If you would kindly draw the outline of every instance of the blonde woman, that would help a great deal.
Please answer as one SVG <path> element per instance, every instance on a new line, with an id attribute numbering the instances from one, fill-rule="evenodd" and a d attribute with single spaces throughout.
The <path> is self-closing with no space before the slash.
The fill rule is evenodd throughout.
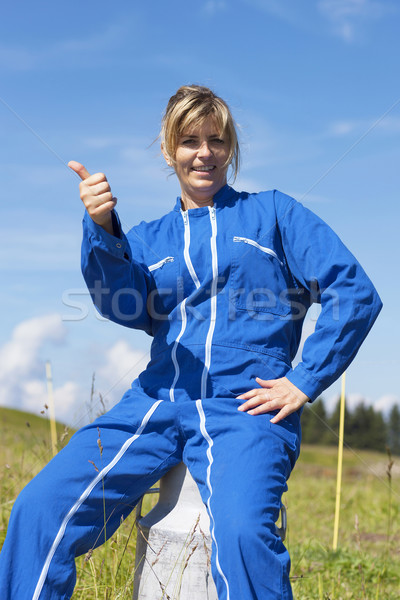
<path id="1" fill-rule="evenodd" d="M 300 413 L 305 402 L 314 400 L 350 363 L 382 307 L 378 296 L 364 270 L 327 225 L 293 199 L 276 190 L 252 194 L 236 191 L 227 184 L 229 168 L 234 179 L 239 167 L 239 147 L 235 124 L 227 104 L 205 86 L 182 86 L 167 104 L 161 131 L 162 149 L 167 164 L 176 172 L 181 194 L 165 216 L 148 224 L 143 222 L 124 235 L 115 207 L 116 202 L 104 173 L 90 175 L 82 164 L 72 161 L 69 166 L 81 176 L 80 193 L 85 207 L 82 269 L 96 306 L 103 315 L 124 326 L 142 329 L 153 337 L 150 363 L 114 408 L 76 434 L 71 441 L 22 492 L 13 509 L 0 567 L 0 596 L 2 600 L 70 599 L 75 583 L 74 557 L 104 542 L 104 509 L 109 537 L 145 491 L 175 465 L 184 460 L 194 478 L 209 512 L 213 544 L 212 570 L 220 600 L 284 600 L 292 598 L 289 576 L 290 558 L 275 529 L 283 492 L 300 450 Z M 322 308 L 314 333 L 306 340 L 301 361 L 294 369 L 291 364 L 298 348 L 305 315 L 312 302 L 320 302 Z M 97 460 L 99 430 L 103 448 L 103 470 L 94 476 L 91 460 Z"/>

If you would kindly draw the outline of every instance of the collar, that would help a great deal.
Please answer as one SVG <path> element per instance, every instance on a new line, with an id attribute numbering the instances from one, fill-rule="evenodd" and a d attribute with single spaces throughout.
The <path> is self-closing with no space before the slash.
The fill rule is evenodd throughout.
<path id="1" fill-rule="evenodd" d="M 214 195 L 213 200 L 214 205 L 218 208 L 224 206 L 227 202 L 236 192 L 236 191 L 227 184 L 226 184 Z M 208 211 L 208 206 L 188 210 L 196 212 L 192 214 L 200 215 Z M 181 211 L 181 198 L 182 197 L 178 196 L 175 204 L 174 211 Z"/>

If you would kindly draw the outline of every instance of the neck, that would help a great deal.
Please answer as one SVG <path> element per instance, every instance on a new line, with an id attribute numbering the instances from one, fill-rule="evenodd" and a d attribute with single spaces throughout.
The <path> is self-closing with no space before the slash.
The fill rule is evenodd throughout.
<path id="1" fill-rule="evenodd" d="M 204 207 L 209 206 L 213 206 L 213 197 L 207 199 L 201 200 L 196 200 L 186 196 L 182 195 L 181 200 L 181 202 L 182 210 L 186 210 L 191 209 Z"/>
<path id="2" fill-rule="evenodd" d="M 226 183 L 226 179 L 222 184 L 218 186 L 214 186 L 210 189 L 199 190 L 183 189 L 181 185 L 181 202 L 182 210 L 185 210 L 210 206 L 214 206 L 214 195 L 218 193 Z"/>

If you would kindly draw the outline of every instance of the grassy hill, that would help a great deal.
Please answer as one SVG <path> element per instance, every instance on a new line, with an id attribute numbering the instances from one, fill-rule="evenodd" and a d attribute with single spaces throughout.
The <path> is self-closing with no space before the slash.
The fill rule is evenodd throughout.
<path id="1" fill-rule="evenodd" d="M 0 407 L 0 437 L 1 441 L 0 450 L 0 465 L 13 463 L 17 456 L 33 453 L 37 456 L 38 452 L 45 459 L 46 454 L 51 451 L 50 423 L 47 415 L 41 416 L 9 408 Z M 60 444 L 65 443 L 68 434 L 68 430 L 64 424 L 56 423 L 57 437 Z"/>
<path id="2" fill-rule="evenodd" d="M 0 407 L 0 431 L 3 433 L 9 430 L 13 433 L 21 433 L 28 429 L 32 429 L 38 434 L 46 435 L 49 430 L 49 422 L 48 418 L 45 414 L 41 416 L 26 412 L 6 407 Z M 58 430 L 64 430 L 65 424 L 57 423 Z"/>
<path id="3" fill-rule="evenodd" d="M 291 575 L 295 600 L 398 600 L 400 596 L 400 459 L 397 456 L 388 476 L 388 457 L 381 453 L 345 449 L 344 455 L 338 551 L 332 551 L 333 525 L 335 509 L 337 448 L 304 445 L 297 465 L 289 481 L 289 488 L 284 497 L 288 515 L 288 533 L 286 543 L 292 559 Z M 0 548 L 4 537 L 12 504 L 18 492 L 51 457 L 49 419 L 0 407 Z M 131 600 L 136 537 L 133 513 L 108 543 L 89 556 L 77 559 L 78 578 L 73 600 L 111 599 Z M 153 495 L 146 500 L 145 513 L 156 499 Z M 60 441 L 65 432 L 63 425 L 58 424 L 57 431 Z M 60 444 L 65 444 L 70 434 Z"/>
<path id="4" fill-rule="evenodd" d="M 47 416 L 40 416 L 0 406 L 0 542 L 1 546 L 4 537 L 12 504 L 19 492 L 33 476 L 37 474 L 52 457 L 50 426 Z M 63 424 L 56 423 L 58 445 L 60 449 L 65 444 L 71 435 Z"/>

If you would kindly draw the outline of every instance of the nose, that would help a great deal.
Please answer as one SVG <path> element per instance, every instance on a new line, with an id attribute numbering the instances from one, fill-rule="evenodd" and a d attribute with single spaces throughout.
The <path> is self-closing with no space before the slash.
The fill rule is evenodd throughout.
<path id="1" fill-rule="evenodd" d="M 202 158 L 207 158 L 211 156 L 212 156 L 212 152 L 207 141 L 205 139 L 200 145 L 198 152 L 198 156 Z"/>

